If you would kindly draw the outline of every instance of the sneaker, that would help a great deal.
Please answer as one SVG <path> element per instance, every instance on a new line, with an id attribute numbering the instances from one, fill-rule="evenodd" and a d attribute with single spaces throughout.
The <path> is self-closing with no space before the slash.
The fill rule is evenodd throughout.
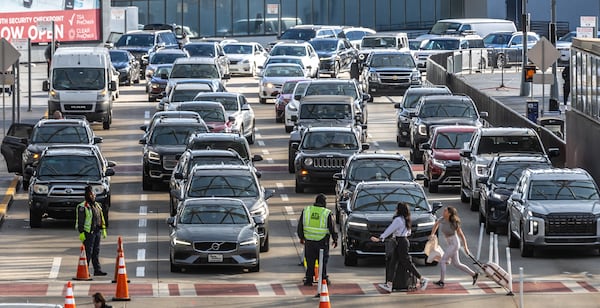
<path id="1" fill-rule="evenodd" d="M 310 286 L 314 285 L 312 283 L 312 279 L 305 279 L 307 278 L 303 279 L 303 285 L 306 286 Z"/>
<path id="2" fill-rule="evenodd" d="M 437 285 L 442 288 L 445 286 L 445 285 L 443 281 L 438 281 L 436 282 L 433 283 Z"/>
<path id="3" fill-rule="evenodd" d="M 479 273 L 475 273 L 473 277 L 471 278 L 473 278 L 472 285 L 475 285 L 478 279 Z"/>
<path id="4" fill-rule="evenodd" d="M 379 287 L 384 290 L 388 292 L 389 293 L 393 292 L 392 291 L 392 287 L 388 284 L 386 283 L 382 283 L 377 285 L 379 286 Z"/>
<path id="5" fill-rule="evenodd" d="M 427 287 L 427 285 L 429 281 L 427 278 L 422 278 L 420 282 L 421 287 L 420 288 L 421 290 L 425 290 Z"/>
<path id="6" fill-rule="evenodd" d="M 99 271 L 95 271 L 94 274 L 94 276 L 106 276 L 107 274 L 107 273 L 100 270 Z"/>

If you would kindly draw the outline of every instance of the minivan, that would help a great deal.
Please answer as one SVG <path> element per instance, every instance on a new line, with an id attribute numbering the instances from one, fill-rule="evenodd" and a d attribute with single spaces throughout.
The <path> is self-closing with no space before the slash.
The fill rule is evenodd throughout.
<path id="1" fill-rule="evenodd" d="M 432 27 L 428 34 L 422 35 L 417 38 L 418 40 L 422 40 L 430 38 L 433 36 L 446 35 L 457 35 L 464 34 L 464 32 L 468 32 L 471 34 L 476 34 L 483 37 L 492 32 L 499 31 L 516 32 L 517 30 L 513 21 L 501 19 L 479 18 L 465 18 L 461 19 L 443 19 L 436 22 Z"/>

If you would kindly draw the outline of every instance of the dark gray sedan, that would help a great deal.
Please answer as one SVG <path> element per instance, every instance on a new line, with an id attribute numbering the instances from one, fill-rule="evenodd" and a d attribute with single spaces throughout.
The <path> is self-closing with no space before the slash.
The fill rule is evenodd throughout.
<path id="1" fill-rule="evenodd" d="M 256 229 L 261 217 L 252 218 L 248 210 L 241 200 L 230 198 L 194 198 L 185 200 L 181 205 L 176 215 L 168 218 L 167 223 L 170 227 L 170 272 L 179 272 L 183 267 L 204 266 L 246 267 L 250 272 L 258 272 L 260 268 L 260 254 L 259 249 L 260 239 Z"/>

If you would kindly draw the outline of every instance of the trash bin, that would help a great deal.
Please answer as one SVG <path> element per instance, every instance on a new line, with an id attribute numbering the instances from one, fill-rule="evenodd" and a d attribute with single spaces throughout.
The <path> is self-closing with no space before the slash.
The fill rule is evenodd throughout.
<path id="1" fill-rule="evenodd" d="M 560 118 L 554 117 L 541 117 L 539 120 L 539 124 L 552 132 L 556 135 L 561 138 L 564 138 L 564 120 Z"/>
<path id="2" fill-rule="evenodd" d="M 529 100 L 525 103 L 527 104 L 526 109 L 526 115 L 529 120 L 534 123 L 537 123 L 539 108 L 539 102 L 535 100 Z"/>

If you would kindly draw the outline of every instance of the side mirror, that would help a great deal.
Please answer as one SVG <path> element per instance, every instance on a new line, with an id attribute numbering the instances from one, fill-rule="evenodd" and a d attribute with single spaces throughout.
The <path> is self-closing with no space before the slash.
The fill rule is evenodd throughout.
<path id="1" fill-rule="evenodd" d="M 394 103 L 394 108 L 399 109 L 403 108 L 402 107 L 402 104 L 400 103 Z"/>
<path id="2" fill-rule="evenodd" d="M 148 59 L 143 59 L 142 61 L 142 65 L 145 66 L 147 66 L 149 63 Z"/>
<path id="3" fill-rule="evenodd" d="M 115 175 L 115 173 L 114 169 L 110 168 L 107 168 L 105 172 L 105 176 L 111 176 Z"/>
<path id="4" fill-rule="evenodd" d="M 183 174 L 180 172 L 177 172 L 173 173 L 174 178 L 178 180 L 180 180 L 184 179 Z"/>
<path id="5" fill-rule="evenodd" d="M 166 218 L 165 222 L 167 222 L 165 223 L 171 226 L 174 226 L 175 221 L 175 217 L 173 216 Z"/>
<path id="6" fill-rule="evenodd" d="M 264 224 L 264 219 L 260 216 L 253 216 L 253 220 L 256 225 L 260 225 Z"/>
<path id="7" fill-rule="evenodd" d="M 140 130 L 145 131 L 147 130 L 147 125 L 142 125 L 138 128 L 140 128 Z"/>
<path id="8" fill-rule="evenodd" d="M 241 106 L 241 110 L 245 111 L 250 110 L 250 108 L 249 104 L 245 104 Z"/>
<path id="9" fill-rule="evenodd" d="M 489 115 L 488 112 L 480 112 L 480 118 L 488 118 Z"/>
<path id="10" fill-rule="evenodd" d="M 424 143 L 420 145 L 420 150 L 424 151 L 425 150 L 430 150 L 431 148 L 431 144 L 427 143 Z"/>
<path id="11" fill-rule="evenodd" d="M 231 74 L 224 74 L 222 78 L 221 79 L 225 80 L 229 80 L 231 78 L 230 75 Z"/>
<path id="12" fill-rule="evenodd" d="M 370 94 L 364 93 L 362 95 L 362 100 L 365 101 L 370 101 L 372 97 L 371 96 Z"/>
<path id="13" fill-rule="evenodd" d="M 44 80 L 42 86 L 42 90 L 47 92 L 48 91 L 50 90 L 49 82 L 46 80 Z"/>
<path id="14" fill-rule="evenodd" d="M 513 193 L 510 198 L 511 200 L 516 202 L 521 203 L 523 202 L 522 197 L 523 196 L 519 193 Z"/>
<path id="15" fill-rule="evenodd" d="M 558 157 L 560 154 L 560 149 L 558 148 L 549 148 L 548 151 L 548 156 L 551 157 Z"/>
<path id="16" fill-rule="evenodd" d="M 146 139 L 144 138 L 145 139 L 140 139 L 139 142 L 139 144 L 145 145 L 146 143 Z"/>
<path id="17" fill-rule="evenodd" d="M 487 183 L 489 179 L 489 177 L 487 176 L 482 176 L 484 177 L 480 177 L 477 179 L 477 183 L 482 184 L 487 184 Z"/>
<path id="18" fill-rule="evenodd" d="M 459 154 L 461 157 L 470 158 L 471 158 L 471 150 L 469 149 L 462 149 L 464 150 L 460 150 Z"/>
<path id="19" fill-rule="evenodd" d="M 443 206 L 442 202 L 433 202 L 432 205 L 432 213 L 434 213 L 438 210 L 443 207 Z"/>
<path id="20" fill-rule="evenodd" d="M 424 180 L 426 179 L 425 175 L 421 173 L 417 174 L 415 179 L 419 181 Z"/>
<path id="21" fill-rule="evenodd" d="M 268 199 L 274 196 L 275 193 L 274 190 L 268 189 L 270 190 L 266 190 L 265 193 L 265 199 Z"/>
<path id="22" fill-rule="evenodd" d="M 93 139 L 93 143 L 96 144 L 102 143 L 103 142 L 103 138 L 102 137 L 98 137 L 96 135 Z"/>
<path id="23" fill-rule="evenodd" d="M 111 81 L 109 85 L 109 90 L 111 91 L 115 91 L 117 90 L 117 86 L 116 81 Z"/>
<path id="24" fill-rule="evenodd" d="M 228 121 L 232 123 L 234 123 L 236 119 L 234 116 L 228 116 Z"/>
<path id="25" fill-rule="evenodd" d="M 107 161 L 107 167 L 112 168 L 116 166 L 117 165 L 116 162 L 112 161 Z"/>
<path id="26" fill-rule="evenodd" d="M 262 176 L 262 173 L 260 171 L 256 170 L 255 173 L 256 176 L 259 180 Z"/>
<path id="27" fill-rule="evenodd" d="M 364 152 L 364 150 L 368 150 L 370 147 L 371 146 L 367 143 L 363 143 L 361 144 L 361 148 Z"/>
<path id="28" fill-rule="evenodd" d="M 24 173 L 29 176 L 33 176 L 34 170 L 34 168 L 30 166 L 29 166 L 25 168 Z"/>
<path id="29" fill-rule="evenodd" d="M 113 49 L 114 47 L 114 43 L 112 42 L 105 42 L 104 45 L 105 48 L 109 49 Z"/>
<path id="30" fill-rule="evenodd" d="M 294 100 L 298 101 L 301 100 L 302 96 L 303 95 L 297 94 L 299 95 L 294 95 Z"/>
<path id="31" fill-rule="evenodd" d="M 333 178 L 335 180 L 343 180 L 342 173 L 334 173 Z"/>
<path id="32" fill-rule="evenodd" d="M 294 150 L 297 150 L 299 147 L 299 143 L 297 142 L 293 142 L 290 144 L 290 148 Z"/>
<path id="33" fill-rule="evenodd" d="M 253 156 L 251 160 L 254 162 L 261 161 L 263 160 L 263 157 L 260 155 L 258 154 L 256 154 L 254 155 Z"/>
<path id="34" fill-rule="evenodd" d="M 294 122 L 296 122 L 298 119 L 297 115 L 292 115 L 291 117 L 291 121 Z"/>

